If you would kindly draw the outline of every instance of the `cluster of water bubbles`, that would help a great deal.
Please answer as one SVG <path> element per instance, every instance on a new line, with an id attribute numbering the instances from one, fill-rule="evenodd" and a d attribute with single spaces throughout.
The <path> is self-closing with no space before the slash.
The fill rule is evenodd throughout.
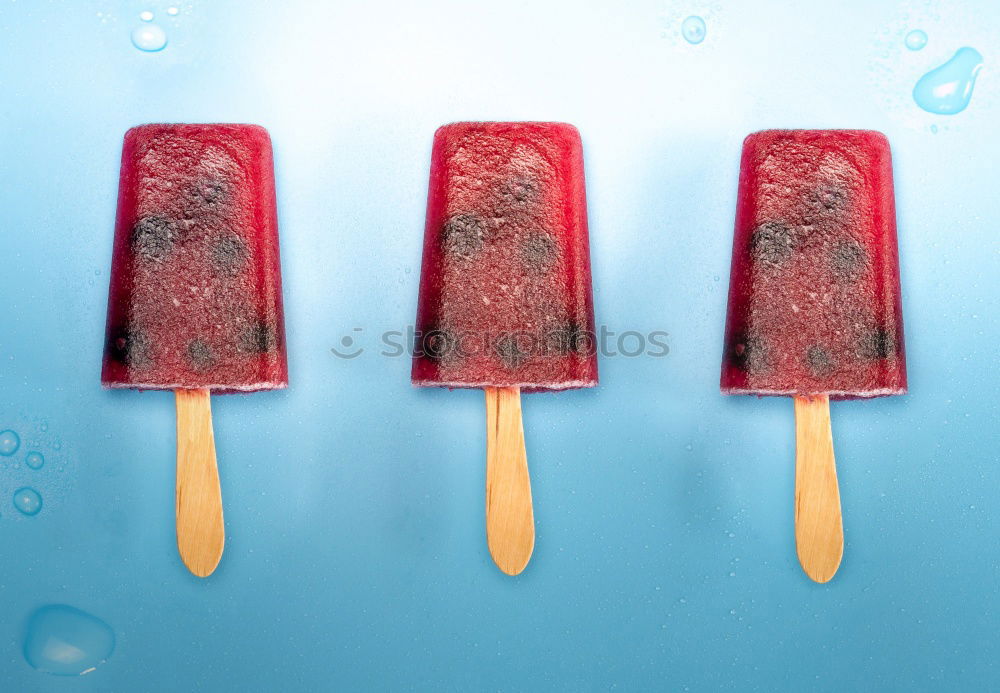
<path id="1" fill-rule="evenodd" d="M 36 610 L 30 618 L 23 645 L 23 654 L 27 662 L 38 671 L 63 676 L 88 674 L 109 658 L 115 646 L 115 635 L 110 626 L 95 616 L 70 606 L 57 604 L 44 606 Z M 14 492 L 13 504 L 23 515 L 36 515 L 42 509 L 42 498 L 36 490 L 30 487 L 23 487 Z M 21 438 L 14 430 L 0 431 L 0 456 L 13 457 L 21 447 Z M 25 465 L 32 470 L 40 470 L 46 462 L 41 452 L 31 451 L 24 456 Z M 47 430 L 47 425 L 42 424 L 42 431 Z"/>
<path id="2" fill-rule="evenodd" d="M 154 19 L 153 11 L 146 10 L 139 14 L 139 19 L 144 23 L 134 28 L 131 33 L 131 41 L 136 48 L 145 52 L 156 52 L 165 48 L 168 42 L 167 34 L 163 28 L 157 24 L 152 23 Z M 167 15 L 174 16 L 179 15 L 179 8 L 172 6 L 166 10 Z"/>
<path id="3" fill-rule="evenodd" d="M 977 77 L 983 65 L 983 56 L 972 47 L 961 47 L 949 60 L 925 73 L 914 86 L 912 96 L 916 104 L 925 111 L 939 115 L 954 115 L 966 109 L 970 102 Z M 903 43 L 907 49 L 914 52 L 923 50 L 929 43 L 928 33 L 921 29 L 912 29 L 904 35 Z M 935 124 L 930 129 L 935 133 L 939 130 Z"/>
<path id="4" fill-rule="evenodd" d="M 25 486 L 16 490 L 13 497 L 13 504 L 18 511 L 27 516 L 36 515 L 42 509 L 42 497 L 35 489 Z M 11 457 L 20 449 L 20 437 L 15 431 L 11 430 L 0 431 L 0 456 Z M 44 457 L 40 452 L 32 451 L 26 454 L 24 461 L 26 465 L 33 470 L 41 469 L 44 465 Z"/>
<path id="5" fill-rule="evenodd" d="M 950 60 L 926 73 L 917 83 L 913 91 L 913 97 L 918 106 L 931 113 L 943 115 L 953 115 L 964 110 L 969 104 L 977 76 L 983 65 L 983 57 L 976 49 L 964 47 L 958 50 Z M 688 43 L 695 45 L 702 43 L 708 34 L 705 20 L 701 16 L 691 15 L 681 22 L 681 34 Z M 904 45 L 911 51 L 920 51 L 929 43 L 928 33 L 920 29 L 914 29 L 905 34 Z"/>

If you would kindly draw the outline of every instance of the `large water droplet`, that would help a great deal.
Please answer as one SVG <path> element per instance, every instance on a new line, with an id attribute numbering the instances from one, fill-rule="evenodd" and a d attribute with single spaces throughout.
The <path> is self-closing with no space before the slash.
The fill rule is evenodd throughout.
<path id="1" fill-rule="evenodd" d="M 909 32 L 906 36 L 904 40 L 905 45 L 909 50 L 916 51 L 920 50 L 925 47 L 928 41 L 928 35 L 923 31 L 918 29 Z"/>
<path id="2" fill-rule="evenodd" d="M 920 107 L 931 113 L 946 115 L 952 115 L 963 111 L 968 105 L 972 95 L 975 81 L 982 66 L 983 59 L 981 54 L 973 48 L 963 46 L 949 61 L 925 74 L 917 83 L 913 91 L 913 98 Z"/>
<path id="3" fill-rule="evenodd" d="M 23 654 L 28 663 L 37 670 L 50 674 L 63 676 L 82 675 L 92 671 L 110 657 L 115 647 L 115 634 L 109 625 L 95 616 L 67 605 L 49 605 L 40 608 L 31 615 L 23 647 Z"/>
<path id="4" fill-rule="evenodd" d="M 12 430 L 5 430 L 0 433 L 0 455 L 9 456 L 14 454 L 18 449 L 20 445 L 20 439 L 17 433 Z"/>
<path id="5" fill-rule="evenodd" d="M 41 469 L 44 464 L 44 456 L 38 452 L 34 451 L 27 454 L 25 458 L 25 462 L 28 467 L 34 469 Z"/>
<path id="6" fill-rule="evenodd" d="M 172 6 L 167 8 L 167 14 L 169 15 L 174 16 L 178 15 L 179 11 L 178 7 Z"/>
<path id="7" fill-rule="evenodd" d="M 131 32 L 131 39 L 136 48 L 148 52 L 154 52 L 162 50 L 167 44 L 167 38 L 166 34 L 162 28 L 155 24 L 149 24 L 137 27 Z"/>
<path id="8" fill-rule="evenodd" d="M 705 38 L 707 30 L 704 20 L 699 16 L 689 16 L 683 22 L 681 28 L 682 35 L 686 41 L 692 44 L 700 44 Z"/>
<path id="9" fill-rule="evenodd" d="M 35 490 L 29 487 L 23 487 L 15 491 L 13 498 L 13 504 L 20 512 L 26 515 L 31 516 L 38 514 L 42 507 L 42 499 L 39 493 Z"/>

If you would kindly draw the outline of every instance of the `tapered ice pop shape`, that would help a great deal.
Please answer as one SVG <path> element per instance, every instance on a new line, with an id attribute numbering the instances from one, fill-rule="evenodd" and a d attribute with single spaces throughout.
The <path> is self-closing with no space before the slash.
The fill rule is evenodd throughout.
<path id="1" fill-rule="evenodd" d="M 598 383 L 581 139 L 574 126 L 558 123 L 493 123 L 452 123 L 436 131 L 433 148 L 412 376 L 413 385 L 486 390 L 487 442 L 486 528 L 490 554 L 502 572 L 518 575 L 526 566 L 534 546 L 534 525 L 519 393 L 593 387 Z"/>
<path id="2" fill-rule="evenodd" d="M 287 370 L 281 290 L 277 219 L 271 145 L 266 129 L 252 125 L 142 125 L 125 133 L 111 274 L 102 383 L 105 387 L 175 391 L 177 411 L 177 470 L 176 503 L 178 549 L 186 566 L 202 578 L 214 572 L 224 548 L 224 527 L 209 397 L 211 393 L 249 392 L 287 387 Z"/>
<path id="3" fill-rule="evenodd" d="M 829 400 L 903 394 L 907 389 L 890 147 L 882 133 L 856 130 L 778 130 L 753 133 L 744 141 L 738 197 L 721 384 L 723 394 L 790 395 L 796 402 L 796 546 L 801 565 L 812 579 L 825 583 L 837 572 L 843 551 L 843 532 L 829 416 Z"/>

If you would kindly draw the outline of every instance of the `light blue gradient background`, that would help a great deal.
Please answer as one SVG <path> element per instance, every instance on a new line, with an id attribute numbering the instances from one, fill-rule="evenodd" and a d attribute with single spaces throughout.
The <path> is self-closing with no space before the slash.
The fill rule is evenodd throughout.
<path id="1" fill-rule="evenodd" d="M 0 37 L 0 427 L 20 432 L 19 468 L 0 468 L 0 691 L 640 690 L 980 690 L 996 685 L 1000 517 L 997 311 L 1000 11 L 994 2 L 581 2 L 193 2 L 167 18 L 168 2 L 1 2 Z M 596 316 L 613 331 L 666 329 L 672 350 L 667 358 L 605 358 L 598 389 L 524 398 L 538 537 L 534 557 L 523 576 L 506 578 L 491 563 L 483 538 L 484 410 L 481 393 L 410 389 L 408 360 L 375 355 L 376 334 L 410 324 L 415 311 L 431 136 L 438 124 L 459 119 L 558 119 L 578 125 L 586 150 Z M 190 576 L 177 557 L 173 535 L 174 411 L 170 394 L 102 391 L 99 375 L 121 139 L 128 126 L 151 121 L 253 121 L 270 129 L 276 156 L 291 385 L 286 392 L 214 398 L 214 412 L 228 533 L 223 563 L 208 581 Z M 842 569 L 829 585 L 813 585 L 799 570 L 793 544 L 793 418 L 788 399 L 723 398 L 717 386 L 741 138 L 750 131 L 772 127 L 856 127 L 885 131 L 893 145 L 911 395 L 832 406 L 847 542 Z M 56 679 L 30 669 L 20 653 L 24 625 L 33 608 L 65 602 L 104 618 L 117 631 L 118 647 L 108 663 L 81 679 Z M 968 111 L 950 118 L 921 112 L 908 95 L 918 77 L 965 45 L 978 48 L 987 62 Z M 141 54 L 128 39 L 148 8 L 171 37 L 163 53 Z M 41 514 L 24 518 L 12 507 L 12 492 L 28 482 L 45 497 Z M 337 360 L 329 350 L 356 326 L 368 351 L 356 360 Z M 708 38 L 698 47 L 682 42 L 679 23 L 690 13 L 706 17 Z M 924 51 L 906 51 L 902 37 L 914 27 L 929 33 Z M 37 446 L 48 460 L 39 472 L 26 468 L 22 455 Z"/>

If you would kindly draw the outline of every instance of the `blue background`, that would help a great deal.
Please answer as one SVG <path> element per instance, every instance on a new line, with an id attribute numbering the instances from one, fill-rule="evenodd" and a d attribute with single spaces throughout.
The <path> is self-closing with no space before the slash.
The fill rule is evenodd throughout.
<path id="1" fill-rule="evenodd" d="M 427 3 L 189 2 L 172 18 L 165 2 L 3 2 L 0 9 L 0 426 L 20 433 L 22 448 L 0 468 L 0 689 L 7 691 L 489 690 L 971 690 L 996 684 L 998 585 L 997 231 L 998 89 L 994 73 L 1000 12 L 993 2 L 580 2 Z M 431 136 L 438 124 L 461 119 L 557 119 L 577 124 L 585 143 L 597 318 L 611 330 L 669 331 L 668 357 L 604 358 L 597 390 L 526 396 L 524 408 L 538 535 L 533 561 L 519 578 L 506 578 L 491 563 L 483 537 L 484 409 L 481 392 L 410 389 L 408 359 L 379 356 L 378 334 L 411 324 L 415 310 Z M 268 127 L 275 147 L 291 380 L 288 391 L 213 398 L 228 535 L 222 565 L 207 581 L 191 577 L 176 555 L 173 522 L 174 408 L 170 394 L 102 391 L 99 376 L 121 138 L 128 126 L 151 121 L 251 121 Z M 798 568 L 793 541 L 793 417 L 789 400 L 722 397 L 717 386 L 741 139 L 767 127 L 857 127 L 883 130 L 893 145 L 911 395 L 832 405 L 847 542 L 842 568 L 831 584 L 813 585 Z M 45 603 L 67 603 L 99 616 L 114 628 L 118 646 L 108 662 L 83 678 L 59 679 L 34 671 L 20 654 L 27 617 Z M 968 110 L 952 118 L 921 112 L 909 95 L 917 78 L 967 44 L 983 52 L 986 65 Z M 171 41 L 161 53 L 140 53 L 128 39 L 141 10 L 152 10 Z M 9 499 L 27 483 L 45 498 L 38 516 L 21 516 Z M 696 47 L 680 38 L 680 23 L 690 13 L 705 17 L 708 38 Z M 351 361 L 330 353 L 346 334 L 366 351 Z M 908 52 L 902 37 L 916 27 L 930 35 L 926 49 Z M 47 456 L 40 471 L 23 464 L 29 449 Z"/>

